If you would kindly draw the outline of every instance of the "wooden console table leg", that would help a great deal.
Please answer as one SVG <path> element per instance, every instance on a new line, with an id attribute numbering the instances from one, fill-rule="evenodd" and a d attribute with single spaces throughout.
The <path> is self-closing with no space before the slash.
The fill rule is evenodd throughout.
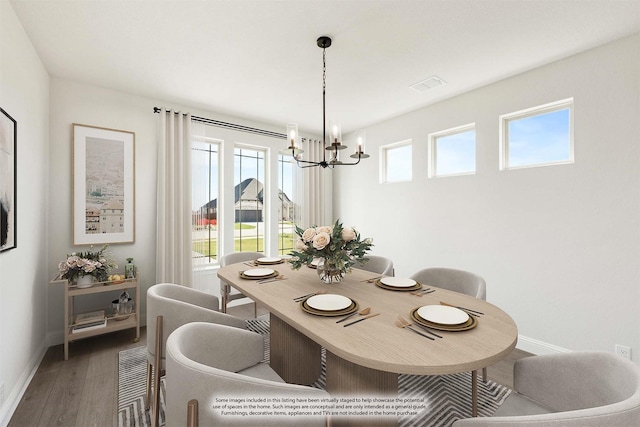
<path id="1" fill-rule="evenodd" d="M 398 374 L 372 369 L 354 364 L 339 357 L 326 350 L 327 379 L 326 377 L 327 391 L 333 396 L 374 397 L 397 397 L 398 389 Z M 332 416 L 332 427 L 355 426 L 371 426 L 398 427 L 398 421 L 396 417 L 385 417 L 380 414 L 373 417 L 353 417 L 349 418 Z"/>
<path id="2" fill-rule="evenodd" d="M 288 383 L 304 385 L 310 385 L 318 379 L 321 373 L 321 346 L 292 327 L 272 313 L 270 317 L 270 365 L 279 376 Z"/>

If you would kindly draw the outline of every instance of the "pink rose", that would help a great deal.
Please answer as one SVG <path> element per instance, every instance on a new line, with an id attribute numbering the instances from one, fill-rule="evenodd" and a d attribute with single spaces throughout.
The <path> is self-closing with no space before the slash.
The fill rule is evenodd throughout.
<path id="1" fill-rule="evenodd" d="M 356 238 L 356 234 L 354 229 L 350 228 L 344 228 L 342 231 L 342 239 L 345 241 L 351 241 L 355 239 Z"/>
<path id="2" fill-rule="evenodd" d="M 313 228 L 307 228 L 302 235 L 302 240 L 305 242 L 311 242 L 314 238 L 316 235 L 316 230 Z"/>
<path id="3" fill-rule="evenodd" d="M 301 239 L 297 239 L 295 246 L 295 249 L 299 251 L 303 251 L 307 249 L 307 245 Z"/>
<path id="4" fill-rule="evenodd" d="M 318 233 L 322 232 L 332 235 L 333 231 L 332 227 L 330 226 L 320 226 L 322 227 L 318 227 L 317 230 Z"/>
<path id="5" fill-rule="evenodd" d="M 313 247 L 318 250 L 322 250 L 324 248 L 329 244 L 330 240 L 330 236 L 328 233 L 324 232 L 319 232 L 314 236 L 313 241 Z"/>

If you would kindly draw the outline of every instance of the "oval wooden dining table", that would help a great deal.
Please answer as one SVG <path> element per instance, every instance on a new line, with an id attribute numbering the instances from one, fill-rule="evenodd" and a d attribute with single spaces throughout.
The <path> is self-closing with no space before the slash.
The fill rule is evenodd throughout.
<path id="1" fill-rule="evenodd" d="M 321 282 L 315 269 L 304 266 L 294 271 L 289 263 L 266 266 L 275 270 L 286 278 L 265 283 L 240 277 L 243 271 L 253 268 L 243 262 L 222 267 L 218 273 L 219 278 L 269 310 L 270 314 L 270 365 L 286 382 L 307 385 L 317 380 L 321 369 L 321 347 L 326 348 L 326 385 L 328 393 L 344 396 L 373 395 L 398 395 L 398 374 L 436 375 L 473 371 L 473 401 L 476 406 L 476 370 L 492 365 L 507 356 L 516 347 L 518 332 L 515 322 L 507 313 L 490 303 L 467 295 L 433 287 L 436 291 L 419 297 L 407 292 L 384 289 L 369 281 L 379 275 L 354 268 L 341 282 L 327 285 Z M 469 330 L 458 332 L 436 332 L 443 337 L 432 341 L 396 325 L 398 314 L 409 320 L 411 310 L 424 305 L 440 305 L 441 302 L 481 312 L 477 326 Z M 335 321 L 341 318 L 314 315 L 307 312 L 293 298 L 320 291 L 349 297 L 359 305 L 359 310 L 370 306 L 372 314 L 378 315 L 348 327 Z M 352 420 L 336 419 L 331 425 L 397 425 L 397 420 L 388 418 L 363 420 L 356 417 Z"/>

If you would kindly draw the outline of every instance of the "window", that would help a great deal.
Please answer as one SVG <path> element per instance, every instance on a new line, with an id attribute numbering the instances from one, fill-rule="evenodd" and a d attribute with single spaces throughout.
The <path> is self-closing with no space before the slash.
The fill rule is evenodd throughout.
<path id="1" fill-rule="evenodd" d="M 573 111 L 573 99 L 569 99 L 501 116 L 501 151 L 500 170 L 559 164 L 572 163 L 574 159 L 572 109 Z"/>
<path id="2" fill-rule="evenodd" d="M 264 194 L 265 172 L 265 151 L 253 148 L 236 147 L 234 151 L 234 207 L 235 217 L 234 226 L 235 230 L 234 245 L 235 252 L 243 252 L 250 251 L 263 252 L 265 245 L 264 239 L 265 231 L 264 223 L 265 203 L 266 199 Z"/>
<path id="3" fill-rule="evenodd" d="M 475 128 L 475 124 L 470 124 L 429 135 L 430 166 L 429 171 L 429 177 L 436 177 L 469 174 L 475 173 L 476 169 L 476 151 Z"/>
<path id="4" fill-rule="evenodd" d="M 412 177 L 412 141 L 409 140 L 381 147 L 381 183 L 387 183 L 411 181 Z"/>
<path id="5" fill-rule="evenodd" d="M 278 225 L 278 253 L 282 255 L 290 253 L 294 249 L 295 227 L 296 217 L 298 212 L 296 207 L 295 192 L 296 164 L 292 156 L 278 155 L 279 188 Z"/>
<path id="6" fill-rule="evenodd" d="M 192 236 L 193 262 L 194 266 L 217 262 L 218 256 L 218 230 L 217 223 L 219 187 L 219 141 L 211 140 L 198 140 L 192 142 L 191 158 L 192 166 Z"/>

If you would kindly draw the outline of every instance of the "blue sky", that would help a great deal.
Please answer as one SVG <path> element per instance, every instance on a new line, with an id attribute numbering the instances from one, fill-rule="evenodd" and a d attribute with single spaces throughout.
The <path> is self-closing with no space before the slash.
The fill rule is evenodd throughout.
<path id="1" fill-rule="evenodd" d="M 508 166 L 514 167 L 566 161 L 570 159 L 570 131 L 569 108 L 540 115 L 509 121 L 509 153 Z"/>

